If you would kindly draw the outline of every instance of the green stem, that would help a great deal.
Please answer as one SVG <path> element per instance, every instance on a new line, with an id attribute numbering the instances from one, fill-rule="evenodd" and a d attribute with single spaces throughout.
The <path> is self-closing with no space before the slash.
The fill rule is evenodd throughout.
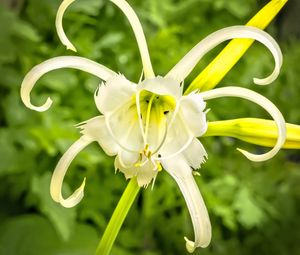
<path id="1" fill-rule="evenodd" d="M 101 239 L 97 247 L 95 255 L 109 255 L 112 248 L 114 242 L 125 219 L 138 193 L 140 189 L 137 183 L 136 178 L 132 178 L 128 184 L 115 210 Z"/>

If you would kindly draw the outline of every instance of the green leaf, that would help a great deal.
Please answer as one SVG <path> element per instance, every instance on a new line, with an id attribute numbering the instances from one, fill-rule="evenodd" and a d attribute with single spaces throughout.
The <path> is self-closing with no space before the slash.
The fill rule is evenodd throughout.
<path id="1" fill-rule="evenodd" d="M 82 12 L 87 15 L 95 16 L 99 13 L 100 9 L 104 4 L 104 1 L 102 0 L 86 0 L 84 1 L 77 1 L 69 8 L 73 10 L 73 11 L 77 11 Z"/>
<path id="2" fill-rule="evenodd" d="M 70 241 L 66 242 L 61 241 L 55 230 L 47 219 L 37 215 L 32 214 L 30 215 L 24 215 L 9 219 L 0 225 L 0 255 L 68 255 L 90 255 L 94 252 L 97 242 L 97 235 L 94 229 L 86 225 L 81 224 L 76 226 L 71 236 Z"/>
<path id="3" fill-rule="evenodd" d="M 260 225 L 266 217 L 266 216 L 263 210 L 259 207 L 250 191 L 246 188 L 241 188 L 236 195 L 236 198 L 234 202 L 233 207 L 237 210 L 238 214 L 238 219 L 241 224 L 246 228 L 251 228 Z"/>
<path id="4" fill-rule="evenodd" d="M 37 205 L 39 209 L 43 214 L 47 216 L 54 226 L 58 232 L 64 240 L 68 240 L 70 237 L 74 229 L 75 220 L 76 216 L 76 208 L 67 208 L 69 209 L 63 207 L 59 204 L 53 201 L 53 199 L 51 198 L 49 189 L 50 185 L 51 176 L 50 172 L 46 172 L 43 176 L 34 176 L 32 180 L 31 187 L 32 192 L 38 199 Z"/>

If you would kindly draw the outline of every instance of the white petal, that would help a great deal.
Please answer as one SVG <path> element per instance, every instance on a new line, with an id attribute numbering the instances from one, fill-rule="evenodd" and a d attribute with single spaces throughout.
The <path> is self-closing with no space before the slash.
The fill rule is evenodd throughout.
<path id="1" fill-rule="evenodd" d="M 174 179 L 178 185 L 184 197 L 189 210 L 193 225 L 195 237 L 195 241 L 191 241 L 185 238 L 186 242 L 187 251 L 192 252 L 198 247 L 207 247 L 211 240 L 211 226 L 207 210 L 204 202 L 198 187 L 195 181 L 193 176 L 192 171 L 186 161 L 180 156 L 176 157 L 176 158 L 168 160 L 163 160 L 162 164 L 165 169 Z"/>
<path id="2" fill-rule="evenodd" d="M 41 106 L 35 106 L 31 104 L 30 99 L 30 94 L 35 84 L 41 76 L 53 70 L 64 68 L 72 68 L 81 70 L 92 74 L 104 80 L 108 79 L 115 74 L 114 72 L 102 65 L 90 60 L 84 58 L 73 56 L 65 56 L 61 57 L 56 57 L 48 60 L 36 66 L 28 72 L 23 81 L 21 85 L 21 98 L 24 104 L 29 108 L 36 111 L 41 111 L 39 112 L 45 111 L 51 107 L 52 101 L 49 97 L 46 102 Z"/>
<path id="3" fill-rule="evenodd" d="M 159 111 L 156 110 L 158 109 L 153 109 L 150 115 L 150 119 L 149 123 L 148 130 L 145 136 L 145 144 L 149 145 L 149 152 L 150 150 L 153 154 L 155 153 L 162 147 L 165 142 L 168 130 L 167 121 L 167 120 L 163 114 Z"/>
<path id="4" fill-rule="evenodd" d="M 196 169 L 200 168 L 201 164 L 205 162 L 206 158 L 208 157 L 205 149 L 202 144 L 197 138 L 193 138 L 192 142 L 190 144 L 187 148 L 187 149 L 182 152 L 182 155 L 188 164 L 188 165 L 194 169 Z"/>
<path id="5" fill-rule="evenodd" d="M 163 144 L 156 155 L 153 156 L 154 160 L 170 159 L 181 153 L 189 146 L 193 139 L 194 135 L 190 129 L 189 130 L 188 124 L 185 120 L 180 109 L 180 103 L 177 103 L 176 108 L 170 121 L 169 120 L 169 124 L 166 137 Z"/>
<path id="6" fill-rule="evenodd" d="M 84 193 L 85 179 L 79 188 L 70 196 L 66 199 L 64 199 L 61 193 L 63 181 L 65 175 L 71 163 L 77 154 L 94 140 L 87 137 L 83 136 L 73 144 L 66 152 L 59 161 L 53 173 L 50 186 L 50 193 L 54 201 L 55 201 L 67 208 L 73 207 L 79 203 L 83 197 Z"/>
<path id="7" fill-rule="evenodd" d="M 106 83 L 102 83 L 98 88 L 94 96 L 95 102 L 99 111 L 103 114 L 107 114 L 108 113 L 116 110 L 121 107 L 125 104 L 132 100 L 136 92 L 136 85 L 128 80 L 122 75 L 114 75 L 107 80 Z"/>
<path id="8" fill-rule="evenodd" d="M 106 125 L 108 129 L 110 134 L 118 145 L 125 150 L 132 152 L 139 152 L 143 149 L 144 143 L 142 132 L 140 128 L 139 119 L 136 105 L 134 100 L 133 100 L 123 105 L 118 109 L 110 113 L 105 115 Z"/>
<path id="9" fill-rule="evenodd" d="M 139 168 L 135 167 L 126 167 L 121 163 L 119 155 L 117 155 L 115 159 L 115 170 L 119 170 L 123 173 L 124 173 L 126 179 L 129 179 L 137 176 L 137 171 L 138 173 Z"/>
<path id="10" fill-rule="evenodd" d="M 65 33 L 63 27 L 62 22 L 63 16 L 66 10 L 75 0 L 64 0 L 59 7 L 56 17 L 56 28 L 58 36 L 63 45 L 64 45 L 69 49 L 75 52 L 77 51 L 74 45 L 70 42 Z"/>
<path id="11" fill-rule="evenodd" d="M 138 86 L 138 91 L 146 90 L 158 95 L 165 95 L 172 96 L 176 99 L 179 99 L 182 95 L 182 87 L 180 83 L 173 79 L 168 78 L 164 78 L 160 76 L 151 79 L 147 79 L 141 82 Z"/>
<path id="12" fill-rule="evenodd" d="M 153 162 L 147 159 L 145 160 L 147 161 L 143 162 L 145 164 L 139 165 L 137 164 L 130 167 L 126 167 L 121 163 L 120 159 L 120 155 L 118 155 L 115 160 L 115 168 L 120 170 L 120 171 L 124 173 L 126 179 L 136 177 L 137 179 L 138 185 L 141 187 L 147 187 L 150 183 L 156 176 L 158 172 L 157 167 Z"/>
<path id="13" fill-rule="evenodd" d="M 137 175 L 137 179 L 138 185 L 141 187 L 145 187 L 145 189 L 156 176 L 158 173 L 157 167 L 152 161 L 148 160 L 146 164 L 139 168 Z"/>
<path id="14" fill-rule="evenodd" d="M 150 58 L 147 44 L 143 30 L 140 22 L 136 14 L 129 4 L 124 0 L 111 0 L 114 4 L 118 6 L 126 16 L 127 17 L 130 24 L 131 25 L 137 41 L 140 52 L 143 65 L 144 73 L 146 78 L 151 78 L 155 76 L 153 70 Z"/>
<path id="15" fill-rule="evenodd" d="M 206 104 L 200 94 L 190 94 L 182 97 L 179 103 L 180 105 L 180 109 L 189 129 L 193 132 L 194 136 L 199 137 L 203 135 L 206 131 L 207 130 L 207 126 L 206 115 L 204 111 Z"/>
<path id="16" fill-rule="evenodd" d="M 79 124 L 76 126 L 81 129 L 81 134 L 82 134 L 87 137 L 88 137 L 92 140 L 97 141 L 101 147 L 107 155 L 112 156 L 116 155 L 120 149 L 119 145 L 116 143 L 110 134 L 108 130 L 106 125 L 104 116 L 99 116 Z"/>
<path id="17" fill-rule="evenodd" d="M 276 155 L 281 148 L 285 142 L 286 136 L 286 128 L 285 121 L 281 113 L 278 109 L 273 103 L 263 96 L 251 90 L 243 88 L 237 87 L 223 87 L 225 88 L 220 88 L 205 92 L 200 93 L 204 100 L 207 100 L 222 97 L 238 97 L 246 99 L 256 103 L 264 108 L 273 118 L 276 123 L 278 130 L 278 138 L 276 143 L 273 149 L 266 153 L 265 154 L 257 155 L 250 153 L 244 150 L 238 149 L 241 153 L 245 155 L 250 160 L 259 162 L 267 160 L 271 158 Z"/>
<path id="18" fill-rule="evenodd" d="M 140 154 L 138 153 L 129 152 L 124 150 L 120 150 L 118 157 L 122 166 L 126 168 L 133 168 L 136 162 L 139 160 Z"/>
<path id="19" fill-rule="evenodd" d="M 177 80 L 181 82 L 187 77 L 197 64 L 204 55 L 212 49 L 221 43 L 228 40 L 236 38 L 248 38 L 256 40 L 260 42 L 266 46 L 270 50 L 273 55 L 275 62 L 275 67 L 273 73 L 265 79 L 260 79 L 254 78 L 254 83 L 261 85 L 266 85 L 272 82 L 276 79 L 279 74 L 282 63 L 282 54 L 280 49 L 277 43 L 270 35 L 263 31 L 259 29 L 254 27 L 244 26 L 232 26 L 217 31 L 208 36 L 197 44 L 194 48 L 181 59 L 166 76 Z"/>

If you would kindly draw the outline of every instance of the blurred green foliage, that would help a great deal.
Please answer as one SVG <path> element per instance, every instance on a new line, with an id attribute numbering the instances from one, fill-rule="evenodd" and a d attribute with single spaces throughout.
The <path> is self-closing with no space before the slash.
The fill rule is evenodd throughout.
<path id="1" fill-rule="evenodd" d="M 30 111 L 21 103 L 19 91 L 23 77 L 33 66 L 51 57 L 73 54 L 61 46 L 55 33 L 54 20 L 60 0 L 26 0 L 12 7 L 0 2 L 0 182 L 0 255 L 88 255 L 93 253 L 126 183 L 123 174 L 114 174 L 113 159 L 106 156 L 97 145 L 90 146 L 77 157 L 66 177 L 64 191 L 67 194 L 79 185 L 83 177 L 87 177 L 85 197 L 79 205 L 72 209 L 65 209 L 51 200 L 49 192 L 51 174 L 59 158 L 79 135 L 74 125 L 98 114 L 93 99 L 93 93 L 100 81 L 96 78 L 78 71 L 61 70 L 45 75 L 38 83 L 33 93 L 33 103 L 41 103 L 50 95 L 55 103 L 49 111 L 42 113 Z M 262 163 L 251 163 L 234 149 L 238 146 L 246 147 L 259 153 L 263 148 L 248 145 L 230 138 L 208 138 L 202 139 L 210 158 L 201 170 L 202 176 L 197 179 L 207 205 L 213 225 L 213 237 L 211 245 L 205 249 L 198 249 L 195 254 L 233 255 L 268 254 L 278 255 L 299 254 L 300 228 L 300 160 L 299 151 L 282 151 L 272 160 Z M 231 0 L 130 0 L 143 23 L 156 73 L 163 75 L 196 43 L 211 32 L 229 25 L 244 24 L 266 2 Z M 175 183 L 166 173 L 161 172 L 153 189 L 143 190 L 130 212 L 113 248 L 113 255 L 141 254 L 146 255 L 160 255 L 187 254 L 183 235 L 192 237 L 193 231 L 186 205 Z M 138 81 L 142 69 L 139 55 L 133 34 L 127 21 L 118 9 L 106 0 L 77 0 L 65 15 L 64 25 L 67 33 L 77 47 L 79 55 L 92 59 L 126 75 L 131 80 Z M 280 38 L 281 19 L 267 30 L 279 40 L 284 54 L 284 65 L 279 79 L 268 87 L 258 87 L 252 84 L 252 77 L 263 76 L 272 70 L 273 60 L 265 48 L 256 43 L 221 84 L 228 85 L 236 84 L 254 89 L 271 99 L 283 113 L 288 122 L 300 124 L 300 64 L 300 41 L 291 34 Z M 208 116 L 209 120 L 229 119 L 239 117 L 269 117 L 258 107 L 242 100 L 227 98 L 213 101 L 208 105 L 211 110 Z M 205 57 L 186 81 L 186 86 L 221 48 L 219 47 Z M 282 17 L 288 13 L 283 11 Z"/>

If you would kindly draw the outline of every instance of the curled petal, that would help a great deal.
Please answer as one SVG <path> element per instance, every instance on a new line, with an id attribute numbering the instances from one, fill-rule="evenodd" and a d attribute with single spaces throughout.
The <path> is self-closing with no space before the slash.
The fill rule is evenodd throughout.
<path id="1" fill-rule="evenodd" d="M 207 67 L 196 77 L 185 91 L 185 94 L 189 94 L 191 92 L 196 90 L 205 91 L 212 89 L 216 86 L 233 67 L 246 52 L 253 43 L 255 41 L 251 39 L 246 40 L 242 39 L 233 39 L 218 55 Z M 267 3 L 256 15 L 252 17 L 246 25 L 259 28 L 264 30 L 276 16 L 289 0 L 272 0 Z"/>
<path id="2" fill-rule="evenodd" d="M 52 199 L 67 208 L 73 207 L 79 203 L 83 197 L 84 193 L 85 179 L 84 180 L 79 188 L 70 196 L 66 199 L 64 199 L 61 192 L 62 188 L 63 182 L 64 177 L 71 163 L 78 153 L 82 150 L 93 141 L 90 137 L 83 136 L 73 144 L 66 152 L 59 161 L 53 173 L 50 186 L 50 192 Z"/>
<path id="3" fill-rule="evenodd" d="M 275 66 L 274 70 L 272 74 L 266 78 L 262 79 L 254 78 L 254 82 L 259 85 L 266 85 L 274 81 L 278 77 L 282 63 L 282 54 L 280 49 L 277 43 L 270 35 L 263 31 L 254 27 L 246 26 L 232 26 L 217 31 L 208 36 L 197 44 L 197 45 L 178 62 L 167 75 L 166 77 L 170 77 L 176 79 L 181 82 L 186 78 L 205 54 L 218 45 L 223 42 L 231 39 L 238 38 L 245 38 L 254 39 L 260 42 L 266 46 L 270 50 L 273 55 L 275 62 Z"/>
<path id="4" fill-rule="evenodd" d="M 55 21 L 57 33 L 59 38 L 63 45 L 64 45 L 68 48 L 67 49 L 77 52 L 77 51 L 75 47 L 70 41 L 67 37 L 64 31 L 62 23 L 63 16 L 66 10 L 75 0 L 64 0 L 59 7 L 56 17 L 56 21 Z"/>
<path id="5" fill-rule="evenodd" d="M 264 154 L 259 155 L 253 154 L 241 149 L 237 149 L 250 160 L 258 162 L 267 160 L 271 158 L 276 155 L 281 148 L 285 142 L 286 138 L 286 128 L 285 121 L 281 113 L 275 105 L 270 101 L 266 98 L 259 94 L 251 90 L 243 88 L 237 87 L 223 87 L 225 88 L 220 88 L 205 92 L 200 93 L 205 101 L 206 100 L 222 97 L 238 97 L 246 99 L 256 103 L 264 108 L 273 118 L 276 124 L 278 131 L 278 136 L 277 141 L 273 149 L 268 152 Z"/>
<path id="6" fill-rule="evenodd" d="M 84 71 L 94 75 L 101 79 L 105 80 L 109 79 L 112 75 L 115 75 L 115 73 L 109 69 L 104 66 L 93 61 L 89 60 L 85 58 L 73 56 L 64 56 L 60 57 L 56 57 L 48 60 L 36 66 L 29 71 L 25 77 L 21 85 L 21 98 L 24 104 L 29 108 L 33 110 L 41 112 L 49 109 L 53 101 L 49 97 L 47 100 L 42 106 L 35 106 L 31 104 L 30 97 L 30 93 L 38 79 L 45 74 L 53 70 L 64 68 L 72 68 Z"/>
<path id="7" fill-rule="evenodd" d="M 155 76 L 153 70 L 151 62 L 147 44 L 143 30 L 140 22 L 136 14 L 130 5 L 124 0 L 109 0 L 119 7 L 126 16 L 132 28 L 136 38 L 138 45 L 143 65 L 144 73 L 146 78 L 151 78 Z"/>
<path id="8" fill-rule="evenodd" d="M 186 161 L 180 156 L 175 159 L 167 160 L 163 160 L 162 164 L 165 169 L 174 179 L 178 185 L 183 195 L 189 210 L 193 225 L 195 237 L 195 241 L 191 241 L 185 237 L 187 250 L 191 253 L 198 247 L 202 247 L 204 248 L 208 246 L 211 240 L 211 226 L 207 210 L 204 202 L 200 192 L 196 183 L 193 176 L 192 171 Z"/>

